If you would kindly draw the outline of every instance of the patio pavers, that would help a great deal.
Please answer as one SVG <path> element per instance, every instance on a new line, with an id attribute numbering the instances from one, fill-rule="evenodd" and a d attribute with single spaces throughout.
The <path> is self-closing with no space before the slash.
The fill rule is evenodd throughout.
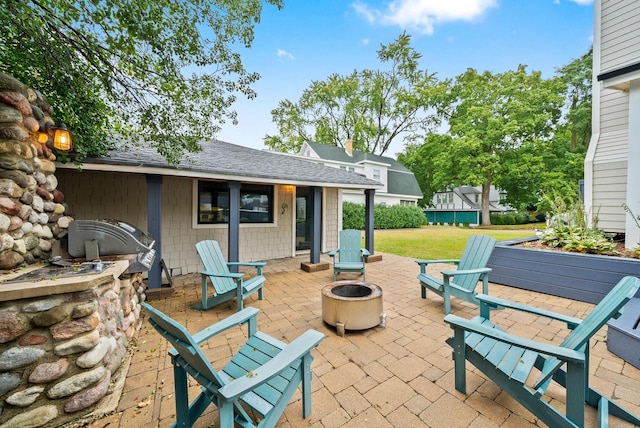
<path id="1" fill-rule="evenodd" d="M 303 272 L 299 264 L 309 256 L 269 261 L 265 271 L 264 300 L 259 301 L 255 296 L 245 300 L 245 305 L 261 309 L 258 320 L 260 330 L 289 342 L 310 327 L 322 332 L 327 336 L 313 352 L 312 412 L 307 420 L 301 418 L 300 392 L 295 395 L 278 423 L 280 427 L 443 427 L 518 427 L 545 426 L 511 397 L 467 364 L 467 396 L 454 390 L 452 351 L 444 342 L 452 331 L 443 321 L 443 299 L 429 292 L 426 300 L 420 298 L 420 287 L 416 276 L 419 270 L 413 259 L 385 254 L 382 261 L 367 264 L 367 281 L 382 286 L 386 326 L 360 331 L 348 331 L 343 338 L 322 321 L 320 288 L 332 281 L 333 271 Z M 168 427 L 175 421 L 172 369 L 167 353 L 167 342 L 156 333 L 145 319 L 138 333 L 128 374 L 117 411 L 92 423 L 91 428 Z M 606 325 L 591 341 L 591 385 L 636 414 L 640 414 L 640 371 L 606 349 Z M 195 273 L 174 279 L 175 294 L 149 303 L 185 325 L 192 333 L 235 313 L 235 302 L 226 303 L 205 312 L 194 311 L 191 306 L 200 299 L 200 277 Z M 498 323 L 528 338 L 558 343 L 566 334 L 563 324 L 509 311 L 497 311 L 491 316 Z M 582 318 L 594 305 L 493 284 L 489 286 L 490 294 Z M 232 347 L 243 341 L 243 332 L 235 331 L 209 341 L 205 346 L 205 352 L 217 368 L 230 357 Z M 477 306 L 453 298 L 452 313 L 468 318 L 478 314 Z M 196 427 L 217 427 L 217 410 L 212 404 L 197 422 Z M 549 397 L 560 406 L 564 405 L 563 390 L 550 388 Z M 587 408 L 587 426 L 596 426 L 596 410 Z M 627 427 L 632 425 L 610 417 L 610 427 Z M 356 279 L 356 274 L 341 274 L 338 279 Z M 429 266 L 430 273 L 437 273 L 444 265 Z M 198 390 L 196 383 L 190 382 L 191 392 L 194 397 Z"/>

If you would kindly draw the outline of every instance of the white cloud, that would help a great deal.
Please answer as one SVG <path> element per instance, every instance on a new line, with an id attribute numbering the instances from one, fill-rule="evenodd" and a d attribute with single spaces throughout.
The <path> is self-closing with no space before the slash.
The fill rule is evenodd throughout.
<path id="1" fill-rule="evenodd" d="M 456 21 L 471 21 L 480 17 L 490 8 L 497 6 L 497 0 L 393 0 L 384 10 L 372 8 L 364 2 L 358 0 L 351 5 L 357 14 L 372 24 L 395 25 L 405 28 L 412 28 L 426 34 L 432 34 L 434 30 L 434 24 Z M 578 2 L 583 2 L 588 0 L 571 0 Z"/>
<path id="2" fill-rule="evenodd" d="M 593 3 L 593 0 L 569 0 L 579 5 L 585 6 L 590 5 Z"/>
<path id="3" fill-rule="evenodd" d="M 364 38 L 361 40 L 361 44 L 365 46 L 370 44 L 370 39 L 368 38 Z"/>
<path id="4" fill-rule="evenodd" d="M 293 60 L 294 58 L 294 56 L 290 53 L 282 49 L 277 49 L 277 55 L 279 58 L 283 58 Z"/>

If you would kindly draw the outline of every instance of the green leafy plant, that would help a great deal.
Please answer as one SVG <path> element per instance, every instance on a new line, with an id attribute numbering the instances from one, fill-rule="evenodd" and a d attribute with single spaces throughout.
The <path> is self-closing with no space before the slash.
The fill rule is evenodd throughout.
<path id="1" fill-rule="evenodd" d="M 622 206 L 625 211 L 629 214 L 630 214 L 636 225 L 640 230 L 640 215 L 635 215 L 634 213 L 629 206 L 625 203 L 623 203 Z M 634 257 L 636 258 L 640 258 L 640 242 L 638 242 L 636 247 L 634 250 Z"/>
<path id="2" fill-rule="evenodd" d="M 588 219 L 588 215 L 582 203 L 578 202 L 568 206 L 560 197 L 547 201 L 552 208 L 549 226 L 545 229 L 539 241 L 551 247 L 561 248 L 567 251 L 595 254 L 618 254 L 615 248 L 615 244 L 612 240 L 613 234 L 606 233 L 597 227 L 598 216 L 594 215 L 590 225 Z"/>

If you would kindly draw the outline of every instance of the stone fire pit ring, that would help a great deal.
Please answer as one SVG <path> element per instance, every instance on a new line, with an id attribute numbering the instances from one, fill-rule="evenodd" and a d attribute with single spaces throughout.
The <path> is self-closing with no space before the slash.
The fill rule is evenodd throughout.
<path id="1" fill-rule="evenodd" d="M 345 330 L 362 330 L 372 328 L 379 325 L 384 325 L 385 319 L 383 312 L 382 290 L 378 285 L 351 280 L 331 282 L 322 288 L 322 314 L 324 322 L 337 328 L 338 334 L 343 335 Z"/>

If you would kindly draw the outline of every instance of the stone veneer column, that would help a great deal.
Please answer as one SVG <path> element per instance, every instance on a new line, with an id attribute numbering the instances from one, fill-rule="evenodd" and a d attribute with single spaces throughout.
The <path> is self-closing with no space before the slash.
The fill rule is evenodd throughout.
<path id="1" fill-rule="evenodd" d="M 55 175 L 55 156 L 47 146 L 37 141 L 37 135 L 41 125 L 54 122 L 51 118 L 53 109 L 43 98 L 39 92 L 30 88 L 8 75 L 0 73 L 0 270 L 10 270 L 25 263 L 29 264 L 50 258 L 53 243 L 66 234 L 67 227 L 73 219 L 65 215 L 64 194 L 57 189 L 58 182 Z"/>

